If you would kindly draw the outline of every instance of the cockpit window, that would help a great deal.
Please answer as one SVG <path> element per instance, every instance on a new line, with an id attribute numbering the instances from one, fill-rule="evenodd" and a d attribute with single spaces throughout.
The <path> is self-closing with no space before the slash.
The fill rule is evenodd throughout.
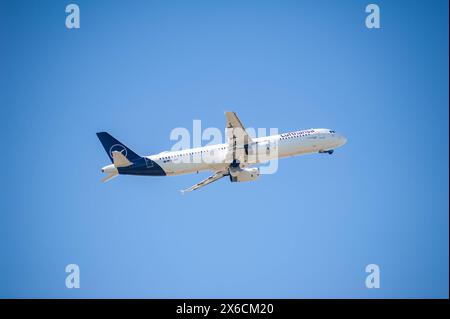
<path id="1" fill-rule="evenodd" d="M 328 131 L 332 134 L 337 133 L 333 130 Z"/>

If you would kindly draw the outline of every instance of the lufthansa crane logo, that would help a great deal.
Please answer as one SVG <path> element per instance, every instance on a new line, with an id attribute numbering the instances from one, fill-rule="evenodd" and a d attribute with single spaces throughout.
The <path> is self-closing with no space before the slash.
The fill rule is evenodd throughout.
<path id="1" fill-rule="evenodd" d="M 113 155 L 113 151 L 116 151 L 120 153 L 126 157 L 127 157 L 127 150 L 123 145 L 119 144 L 114 144 L 110 149 L 109 153 L 112 159 Z"/>

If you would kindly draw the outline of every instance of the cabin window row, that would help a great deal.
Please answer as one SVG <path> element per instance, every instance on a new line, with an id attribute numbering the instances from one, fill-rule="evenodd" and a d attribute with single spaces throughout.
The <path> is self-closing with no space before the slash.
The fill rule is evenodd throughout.
<path id="1" fill-rule="evenodd" d="M 206 153 L 212 153 L 215 151 L 213 150 L 209 151 L 201 151 L 193 152 L 182 154 L 174 155 L 170 156 L 160 157 L 159 160 L 169 160 L 169 159 L 181 157 L 191 155 Z M 225 147 L 222 147 L 217 150 L 225 150 Z"/>
<path id="2" fill-rule="evenodd" d="M 304 134 L 298 134 L 282 137 L 281 136 L 280 140 L 284 140 L 289 139 L 302 137 L 311 135 L 311 133 L 308 133 Z"/>

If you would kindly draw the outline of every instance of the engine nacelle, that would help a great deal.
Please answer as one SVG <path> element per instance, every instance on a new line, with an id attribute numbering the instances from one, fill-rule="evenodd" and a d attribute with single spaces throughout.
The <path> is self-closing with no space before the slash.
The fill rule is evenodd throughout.
<path id="1" fill-rule="evenodd" d="M 259 178 L 260 176 L 260 172 L 259 168 L 230 168 L 229 172 L 230 174 L 230 181 L 233 182 L 242 182 L 253 181 Z"/>

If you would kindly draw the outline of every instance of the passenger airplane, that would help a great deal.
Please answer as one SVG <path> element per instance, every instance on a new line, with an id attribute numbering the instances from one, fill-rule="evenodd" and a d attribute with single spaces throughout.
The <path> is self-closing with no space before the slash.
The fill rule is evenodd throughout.
<path id="1" fill-rule="evenodd" d="M 346 143 L 346 138 L 329 129 L 310 129 L 251 139 L 235 112 L 225 112 L 226 117 L 227 143 L 213 145 L 176 151 L 167 151 L 154 155 L 141 157 L 106 132 L 96 133 L 113 164 L 102 167 L 102 172 L 109 174 L 101 181 L 106 182 L 120 174 L 127 175 L 160 176 L 193 173 L 208 170 L 215 172 L 211 176 L 187 189 L 181 191 L 184 193 L 192 191 L 216 181 L 228 175 L 231 182 L 240 182 L 253 181 L 260 177 L 260 169 L 252 166 L 269 160 L 313 153 L 325 153 L 332 154 L 334 150 Z"/>

